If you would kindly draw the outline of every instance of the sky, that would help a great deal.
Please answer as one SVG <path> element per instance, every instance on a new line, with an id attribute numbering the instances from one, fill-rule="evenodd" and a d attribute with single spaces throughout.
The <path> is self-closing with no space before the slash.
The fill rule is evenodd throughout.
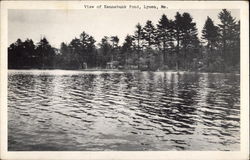
<path id="1" fill-rule="evenodd" d="M 193 17 L 193 21 L 196 22 L 199 38 L 208 15 L 213 20 L 215 24 L 219 24 L 218 14 L 221 10 L 216 9 L 202 10 L 197 9 L 187 10 L 178 10 L 174 9 L 162 10 L 129 10 L 119 9 L 77 10 L 16 10 L 8 10 L 8 44 L 15 42 L 19 37 L 22 41 L 28 38 L 33 40 L 35 43 L 39 42 L 41 37 L 45 36 L 53 47 L 59 48 L 62 41 L 63 42 L 69 43 L 72 39 L 79 36 L 84 30 L 88 34 L 94 37 L 97 45 L 104 36 L 118 36 L 120 40 L 120 44 L 122 44 L 127 34 L 133 34 L 135 30 L 135 26 L 139 23 L 143 25 L 145 24 L 147 20 L 151 20 L 155 26 L 163 14 L 166 14 L 169 19 L 173 19 L 177 11 L 181 13 L 188 12 Z M 228 9 L 234 17 L 238 20 L 240 19 L 240 14 L 239 10 Z"/>

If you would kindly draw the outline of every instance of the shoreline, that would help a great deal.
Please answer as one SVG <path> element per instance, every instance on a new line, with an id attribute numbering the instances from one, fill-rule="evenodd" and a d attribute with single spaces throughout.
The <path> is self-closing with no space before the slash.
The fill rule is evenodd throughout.
<path id="1" fill-rule="evenodd" d="M 47 71 L 58 70 L 64 71 L 62 70 L 69 71 L 75 71 L 92 72 L 157 72 L 169 72 L 186 73 L 201 73 L 218 74 L 233 74 L 240 75 L 240 71 L 226 72 L 212 72 L 200 71 L 196 71 L 188 70 L 190 71 L 182 70 L 159 70 L 155 71 L 145 70 L 133 70 L 117 69 L 62 69 L 58 68 L 48 69 L 31 68 L 27 69 L 23 68 L 20 68 L 16 69 L 8 69 L 8 71 L 11 70 L 43 70 Z"/>

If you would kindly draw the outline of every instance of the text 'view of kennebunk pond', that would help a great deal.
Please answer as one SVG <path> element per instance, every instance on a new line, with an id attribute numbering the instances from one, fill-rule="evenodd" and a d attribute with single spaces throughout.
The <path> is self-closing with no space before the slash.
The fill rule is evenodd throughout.
<path id="1" fill-rule="evenodd" d="M 234 9 L 212 9 L 204 10 L 196 9 L 190 10 L 174 9 L 149 11 L 135 10 L 115 10 L 115 17 L 113 10 L 79 10 L 18 10 L 13 9 L 8 11 L 8 121 L 8 151 L 176 151 L 240 151 L 240 10 Z"/>

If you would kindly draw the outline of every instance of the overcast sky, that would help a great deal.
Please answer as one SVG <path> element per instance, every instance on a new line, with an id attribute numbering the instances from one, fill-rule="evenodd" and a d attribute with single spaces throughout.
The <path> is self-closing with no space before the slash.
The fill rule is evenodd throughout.
<path id="1" fill-rule="evenodd" d="M 95 38 L 98 44 L 103 36 L 112 36 L 117 35 L 120 39 L 121 44 L 127 34 L 133 34 L 135 30 L 135 26 L 138 22 L 144 25 L 147 20 L 151 20 L 155 26 L 157 24 L 162 14 L 166 14 L 168 18 L 173 19 L 177 11 L 181 13 L 186 12 L 190 13 L 197 25 L 199 36 L 201 35 L 201 31 L 208 16 L 217 24 L 219 23 L 218 14 L 221 10 L 214 9 L 212 10 L 174 10 L 171 9 L 167 10 L 134 10 L 112 9 L 103 9 L 93 10 L 90 9 L 86 10 L 9 10 L 8 15 L 8 44 L 15 42 L 19 38 L 23 40 L 30 38 L 36 43 L 40 40 L 41 36 L 45 36 L 53 47 L 60 47 L 61 42 L 69 43 L 73 38 L 78 37 L 84 31 Z M 239 10 L 229 10 L 236 19 L 239 20 Z"/>

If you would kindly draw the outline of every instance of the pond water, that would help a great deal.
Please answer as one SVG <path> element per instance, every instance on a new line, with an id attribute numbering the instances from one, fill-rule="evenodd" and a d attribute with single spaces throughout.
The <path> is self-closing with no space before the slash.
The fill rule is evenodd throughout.
<path id="1" fill-rule="evenodd" d="M 100 72 L 49 70 L 8 70 L 8 151 L 15 151 L 132 151 L 159 151 L 184 150 L 211 151 L 240 150 L 240 76 L 233 74 L 184 73 L 168 72 Z"/>

